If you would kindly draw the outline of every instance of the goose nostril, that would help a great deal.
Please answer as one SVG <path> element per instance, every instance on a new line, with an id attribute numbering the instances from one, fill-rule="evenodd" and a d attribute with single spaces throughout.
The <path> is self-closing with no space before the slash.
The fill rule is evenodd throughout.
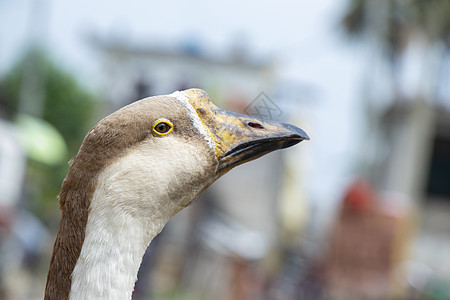
<path id="1" fill-rule="evenodd" d="M 258 123 L 252 122 L 248 122 L 247 125 L 253 128 L 260 129 L 264 129 L 264 126 Z"/>

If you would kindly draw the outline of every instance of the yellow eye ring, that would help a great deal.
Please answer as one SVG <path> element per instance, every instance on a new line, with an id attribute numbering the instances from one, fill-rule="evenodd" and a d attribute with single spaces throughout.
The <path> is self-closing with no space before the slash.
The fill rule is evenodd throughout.
<path id="1" fill-rule="evenodd" d="M 166 135 L 172 132 L 172 131 L 174 127 L 172 122 L 164 118 L 159 118 L 161 119 L 157 119 L 154 123 L 152 129 L 153 132 L 159 135 Z"/>

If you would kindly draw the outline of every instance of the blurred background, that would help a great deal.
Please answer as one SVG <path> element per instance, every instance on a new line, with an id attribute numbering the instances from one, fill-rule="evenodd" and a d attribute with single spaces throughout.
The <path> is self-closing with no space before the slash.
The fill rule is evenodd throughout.
<path id="1" fill-rule="evenodd" d="M 141 98 L 193 87 L 205 89 L 214 103 L 226 109 L 297 124 L 310 135 L 311 140 L 293 148 L 277 152 L 235 169 L 210 187 L 196 203 L 176 216 L 151 245 L 140 269 L 133 299 L 450 299 L 450 0 L 416 0 L 230 1 L 219 3 L 204 0 L 182 1 L 102 1 L 0 0 L 0 299 L 42 299 L 50 256 L 59 221 L 59 213 L 56 196 L 69 167 L 67 162 L 75 155 L 86 132 L 100 119 L 114 110 Z"/>

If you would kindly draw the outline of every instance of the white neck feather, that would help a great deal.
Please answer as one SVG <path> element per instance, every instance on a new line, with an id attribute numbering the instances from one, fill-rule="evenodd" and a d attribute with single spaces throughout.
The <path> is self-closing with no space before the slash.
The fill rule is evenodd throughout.
<path id="1" fill-rule="evenodd" d="M 128 214 L 118 214 L 112 216 L 105 214 L 103 210 L 93 208 L 88 218 L 84 243 L 79 258 L 72 274 L 72 283 L 69 299 L 131 299 L 140 264 L 146 249 L 152 240 L 164 227 L 166 220 L 156 215 L 152 219 L 148 220 Z M 101 198 L 105 199 L 106 195 L 96 191 L 92 203 L 102 202 Z"/>
<path id="2" fill-rule="evenodd" d="M 145 251 L 153 238 L 160 232 L 164 225 L 162 221 L 151 224 L 145 225 L 135 221 L 130 218 L 122 220 L 122 224 L 117 224 L 117 220 L 113 221 L 106 216 L 101 216 L 94 214 L 88 221 L 84 244 L 79 258 L 72 274 L 72 284 L 69 299 L 131 299 L 140 264 Z"/>

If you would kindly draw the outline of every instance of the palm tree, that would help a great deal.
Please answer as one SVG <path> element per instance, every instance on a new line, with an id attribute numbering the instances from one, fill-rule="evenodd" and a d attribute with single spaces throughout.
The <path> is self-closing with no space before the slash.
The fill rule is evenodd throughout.
<path id="1" fill-rule="evenodd" d="M 378 159 L 369 169 L 373 170 L 374 165 L 379 165 L 384 158 L 384 166 L 379 174 L 372 174 L 382 182 L 383 187 L 405 193 L 409 195 L 416 200 L 421 198 L 424 188 L 425 179 L 423 174 L 427 172 L 427 163 L 431 148 L 431 139 L 434 135 L 434 129 L 436 114 L 436 87 L 443 83 L 444 78 L 440 72 L 443 65 L 445 55 L 449 55 L 450 45 L 450 0 L 349 0 L 349 6 L 341 21 L 343 28 L 348 36 L 373 46 L 372 51 L 380 58 L 380 62 L 388 66 L 387 71 L 383 74 L 389 83 L 390 95 L 388 111 L 377 109 L 373 100 L 365 103 L 369 111 L 369 121 L 374 131 L 383 132 L 383 142 L 387 142 L 385 135 L 392 131 L 392 125 L 397 128 L 397 134 L 391 136 L 389 145 L 391 151 L 389 157 L 381 158 L 378 154 Z M 422 72 L 418 72 L 419 80 L 416 80 L 417 86 L 407 86 L 406 91 L 401 81 L 405 75 L 404 60 L 410 50 L 420 45 L 423 55 L 416 55 L 415 60 L 421 61 Z M 374 84 L 373 75 L 368 72 L 366 80 L 370 85 Z M 429 64 L 431 58 L 438 63 Z M 409 149 L 405 149 L 405 143 L 409 145 Z M 409 165 L 410 169 L 405 171 L 405 167 Z"/>

